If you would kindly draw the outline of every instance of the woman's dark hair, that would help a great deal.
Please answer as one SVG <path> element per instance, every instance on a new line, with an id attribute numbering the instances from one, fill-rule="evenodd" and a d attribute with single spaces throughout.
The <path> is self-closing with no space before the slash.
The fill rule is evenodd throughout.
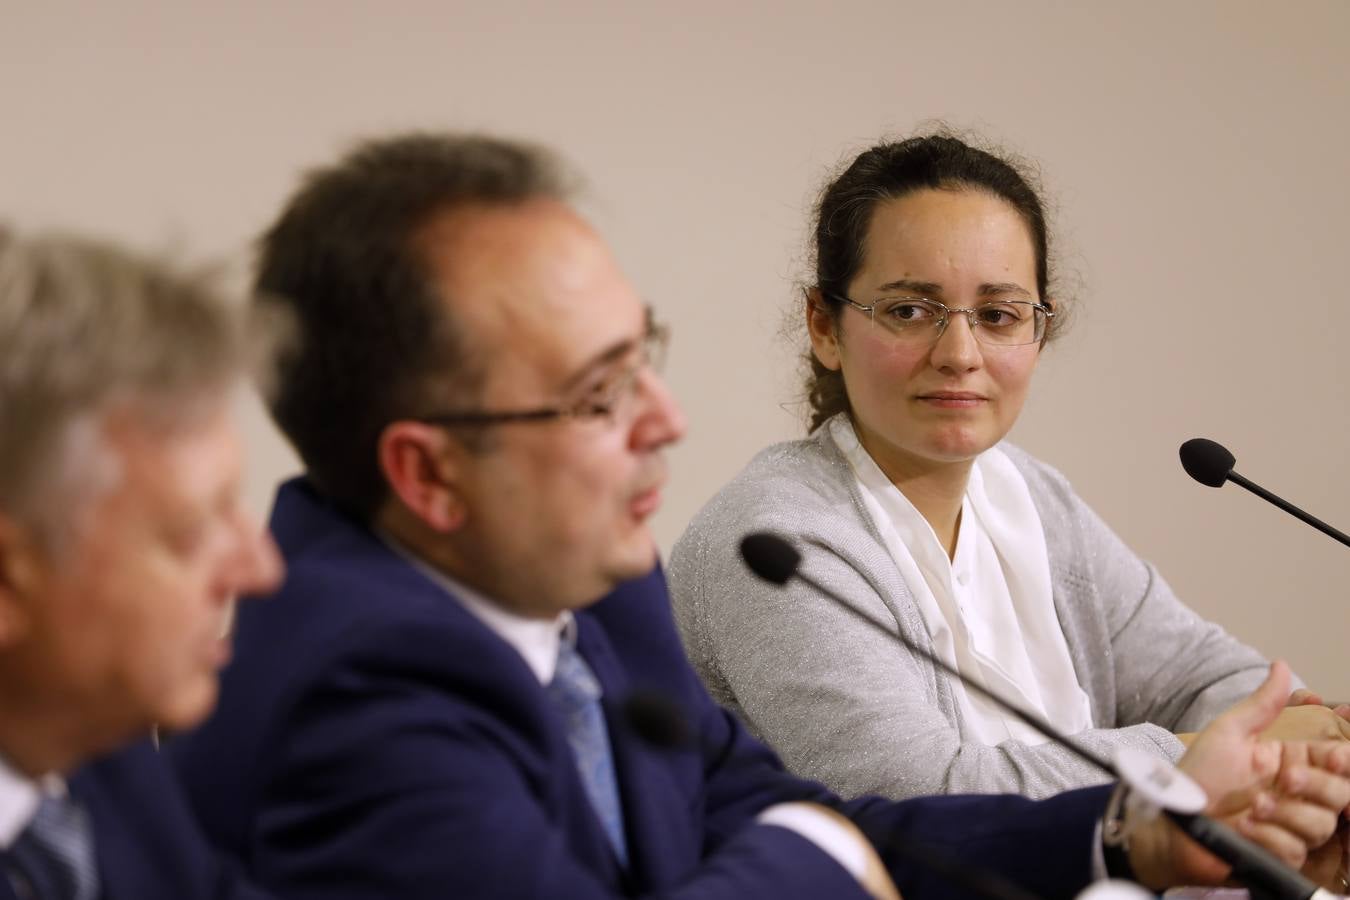
<path id="1" fill-rule="evenodd" d="M 836 322 L 851 281 L 863 264 L 868 231 L 877 205 L 924 189 L 981 190 L 1004 200 L 1020 214 L 1026 224 L 1034 246 L 1037 290 L 1043 302 L 1048 303 L 1050 279 L 1049 240 L 1044 207 L 1033 184 L 1035 179 L 1018 162 L 975 147 L 952 135 L 932 134 L 879 144 L 864 151 L 822 190 L 815 209 L 813 250 L 815 279 L 810 289 Z M 809 372 L 806 385 L 811 410 L 810 431 L 814 430 L 835 414 L 850 408 L 842 373 L 825 368 L 808 349 Z M 1057 332 L 1061 317 L 1051 318 L 1044 340 L 1050 340 Z"/>

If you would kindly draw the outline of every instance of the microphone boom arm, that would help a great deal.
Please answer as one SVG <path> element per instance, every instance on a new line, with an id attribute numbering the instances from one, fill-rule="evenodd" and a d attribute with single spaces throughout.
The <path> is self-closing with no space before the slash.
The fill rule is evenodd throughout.
<path id="1" fill-rule="evenodd" d="M 1287 512 L 1346 546 L 1350 546 L 1350 536 L 1342 532 L 1265 489 L 1233 470 L 1226 475 L 1227 479 Z"/>
<path id="2" fill-rule="evenodd" d="M 931 651 L 847 603 L 833 591 L 801 572 L 801 554 L 779 535 L 766 531 L 746 536 L 741 543 L 742 557 L 757 575 L 781 586 L 791 578 L 796 578 L 870 626 L 899 641 L 910 650 L 1057 743 L 1119 780 L 1123 777 L 1114 763 L 1074 742 L 1040 717 L 1003 698 L 939 658 Z M 1232 876 L 1250 889 L 1253 894 L 1272 900 L 1305 900 L 1335 896 L 1284 864 L 1268 851 L 1243 837 L 1219 821 L 1204 815 L 1163 809 L 1162 813 L 1195 842 L 1232 867 Z"/>
<path id="3" fill-rule="evenodd" d="M 1060 736 L 1052 725 L 1036 714 L 1004 698 L 974 679 L 964 675 L 932 651 L 919 645 L 896 629 L 891 628 L 852 606 L 845 604 L 836 604 L 866 623 L 893 638 L 937 668 L 1014 716 L 1040 733 L 1055 739 L 1062 737 L 1065 744 L 1082 758 L 1095 765 L 1105 773 L 1116 779 L 1119 775 L 1113 762 L 1073 741 L 1067 736 Z M 799 570 L 793 576 L 819 593 L 828 594 L 828 590 L 809 576 Z"/>

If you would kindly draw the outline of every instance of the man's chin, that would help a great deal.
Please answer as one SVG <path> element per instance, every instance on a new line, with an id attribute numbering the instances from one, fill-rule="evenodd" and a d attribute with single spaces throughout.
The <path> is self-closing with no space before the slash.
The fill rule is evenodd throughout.
<path id="1" fill-rule="evenodd" d="M 563 607 L 575 609 L 583 608 L 605 597 L 625 582 L 637 579 L 649 574 L 658 563 L 659 553 L 655 540 L 645 528 L 640 535 L 630 535 L 628 540 L 614 544 L 610 553 L 585 575 L 578 578 L 573 584 L 578 589 L 573 596 L 573 602 L 562 602 Z"/>
<path id="2" fill-rule="evenodd" d="M 202 722 L 214 711 L 219 693 L 219 684 L 214 672 L 210 677 L 200 677 L 190 688 L 186 686 L 163 704 L 156 719 L 158 726 L 166 732 L 176 732 L 190 730 Z"/>
<path id="3" fill-rule="evenodd" d="M 608 568 L 608 573 L 613 582 L 610 589 L 625 581 L 631 580 L 647 575 L 657 564 L 659 555 L 655 540 L 644 528 L 642 534 L 630 541 L 621 554 L 616 554 Z"/>

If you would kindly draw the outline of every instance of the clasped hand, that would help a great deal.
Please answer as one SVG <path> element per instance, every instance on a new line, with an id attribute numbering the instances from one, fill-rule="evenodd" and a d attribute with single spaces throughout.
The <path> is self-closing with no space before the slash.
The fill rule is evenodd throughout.
<path id="1" fill-rule="evenodd" d="M 1196 736 L 1178 766 L 1205 789 L 1210 801 L 1206 811 L 1321 884 L 1330 886 L 1340 868 L 1345 834 L 1337 835 L 1339 824 L 1350 809 L 1350 744 L 1343 740 L 1271 740 L 1269 730 L 1286 710 L 1290 680 L 1288 666 L 1276 661 L 1263 685 L 1252 695 L 1220 716 Z M 1131 841 L 1130 860 L 1141 883 L 1156 890 L 1181 884 L 1223 884 L 1231 868 L 1205 851 L 1162 817 L 1140 830 Z M 1339 720 L 1331 709 L 1324 713 Z"/>

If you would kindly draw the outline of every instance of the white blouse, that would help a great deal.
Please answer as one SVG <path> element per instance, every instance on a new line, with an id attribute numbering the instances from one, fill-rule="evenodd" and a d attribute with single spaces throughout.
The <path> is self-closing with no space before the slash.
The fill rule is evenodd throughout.
<path id="1" fill-rule="evenodd" d="M 830 436 L 853 467 L 868 513 L 913 595 L 940 658 L 964 675 L 1019 706 L 1043 717 L 1063 733 L 1073 734 L 1091 728 L 1089 699 L 1078 681 L 1053 603 L 1048 555 L 1042 525 L 1023 475 L 997 447 L 982 453 L 973 464 L 963 503 L 955 552 L 950 559 L 932 528 L 862 447 L 847 416 L 837 416 L 829 424 Z M 961 711 L 961 738 L 991 746 L 1010 740 L 1039 745 L 1047 738 L 954 680 L 950 687 Z"/>

